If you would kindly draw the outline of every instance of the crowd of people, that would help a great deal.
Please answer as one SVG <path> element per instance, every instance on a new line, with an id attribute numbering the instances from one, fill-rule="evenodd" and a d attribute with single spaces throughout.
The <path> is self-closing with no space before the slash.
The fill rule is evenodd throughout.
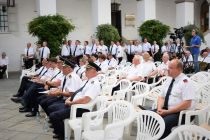
<path id="1" fill-rule="evenodd" d="M 158 107 L 155 111 L 161 116 L 162 116 L 166 124 L 166 128 L 163 137 L 166 137 L 171 131 L 172 127 L 176 126 L 178 122 L 178 117 L 181 110 L 189 109 L 193 108 L 195 96 L 191 80 L 182 72 L 188 64 L 192 65 L 191 69 L 195 68 L 197 63 L 195 55 L 195 52 L 192 53 L 186 49 L 181 50 L 183 56 L 177 59 L 176 55 L 179 51 L 180 45 L 178 40 L 176 46 L 171 42 L 165 44 L 165 46 L 160 49 L 155 40 L 152 46 L 145 37 L 143 43 L 139 41 L 129 41 L 128 44 L 112 41 L 109 47 L 105 46 L 103 41 L 92 40 L 92 44 L 90 46 L 88 41 L 85 41 L 83 47 L 78 39 L 73 46 L 72 41 L 64 41 L 61 50 L 60 57 L 54 58 L 49 58 L 50 54 L 50 50 L 47 46 L 47 42 L 43 42 L 43 45 L 37 48 L 39 58 L 42 63 L 42 66 L 36 70 L 34 75 L 23 77 L 19 88 L 17 92 L 11 99 L 14 103 L 21 103 L 22 106 L 19 108 L 19 112 L 29 112 L 25 117 L 33 117 L 38 113 L 39 104 L 48 116 L 52 125 L 54 136 L 52 137 L 56 138 L 63 139 L 64 135 L 64 119 L 69 118 L 70 116 L 70 106 L 74 104 L 85 104 L 90 102 L 101 94 L 101 86 L 98 78 L 97 77 L 98 74 L 105 74 L 110 70 L 117 69 L 120 65 L 126 61 L 130 62 L 129 71 L 125 71 L 125 75 L 118 75 L 118 81 L 125 79 L 132 81 L 138 81 L 150 83 L 155 79 L 157 80 L 161 77 L 166 76 L 172 77 L 163 85 L 163 91 L 158 100 Z M 35 52 L 32 48 L 29 42 L 25 51 L 25 67 L 28 68 L 32 67 L 35 56 Z M 210 53 L 209 49 L 202 52 L 202 58 L 201 62 L 206 62 L 209 64 Z M 194 40 L 189 48 L 197 47 L 199 50 L 199 40 Z M 85 109 L 79 109 L 77 112 L 77 116 L 82 116 L 83 113 L 90 111 Z M 160 55 L 163 61 L 157 65 L 156 61 L 159 61 Z M 112 91 L 119 90 L 118 84 Z M 46 90 L 48 94 L 44 94 Z"/>

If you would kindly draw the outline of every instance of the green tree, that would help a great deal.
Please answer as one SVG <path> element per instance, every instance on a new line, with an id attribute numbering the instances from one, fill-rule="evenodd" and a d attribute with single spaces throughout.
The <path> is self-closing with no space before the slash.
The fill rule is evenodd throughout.
<path id="1" fill-rule="evenodd" d="M 104 44 L 108 46 L 109 46 L 111 41 L 119 41 L 120 39 L 119 33 L 118 33 L 117 29 L 113 26 L 109 24 L 102 24 L 98 26 L 97 25 L 97 30 L 96 35 L 99 40 L 104 40 Z"/>
<path id="2" fill-rule="evenodd" d="M 192 36 L 192 30 L 195 29 L 197 33 L 197 36 L 198 34 L 201 38 L 203 43 L 204 42 L 205 42 L 204 36 L 201 30 L 195 25 L 191 25 L 193 24 L 182 27 L 184 28 L 184 38 L 187 46 L 191 45 L 190 44 L 190 43 Z"/>
<path id="3" fill-rule="evenodd" d="M 166 37 L 170 30 L 170 27 L 166 25 L 165 25 L 159 21 L 157 20 L 148 20 L 144 22 L 138 29 L 139 35 L 144 38 L 147 38 L 148 42 L 152 43 L 154 40 L 157 41 L 158 44 L 162 45 L 162 40 Z"/>
<path id="4" fill-rule="evenodd" d="M 69 34 L 69 32 L 73 31 L 75 27 L 71 22 L 71 21 L 60 15 L 50 15 L 46 16 L 40 16 L 36 18 L 29 22 L 28 27 L 28 32 L 33 36 L 39 37 L 38 38 L 38 42 L 48 41 L 47 42 L 49 47 L 51 51 L 51 56 L 55 56 L 58 54 L 59 50 L 59 46 L 61 46 L 63 40 L 65 40 L 67 35 Z"/>

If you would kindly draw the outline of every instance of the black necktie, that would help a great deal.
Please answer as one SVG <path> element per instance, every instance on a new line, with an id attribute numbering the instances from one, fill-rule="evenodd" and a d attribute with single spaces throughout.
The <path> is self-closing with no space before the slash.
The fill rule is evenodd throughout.
<path id="1" fill-rule="evenodd" d="M 76 72 L 77 74 L 78 72 L 81 68 L 80 66 L 79 68 Z"/>
<path id="2" fill-rule="evenodd" d="M 88 46 L 85 46 L 84 50 L 84 54 L 86 54 L 86 47 Z"/>
<path id="3" fill-rule="evenodd" d="M 113 45 L 112 47 L 111 45 L 110 52 L 112 54 Z"/>
<path id="4" fill-rule="evenodd" d="M 130 55 L 131 53 L 131 44 L 130 46 Z"/>
<path id="5" fill-rule="evenodd" d="M 44 69 L 44 65 L 41 71 L 40 71 L 38 75 L 40 75 Z"/>
<path id="6" fill-rule="evenodd" d="M 155 44 L 154 47 L 154 54 L 155 52 L 156 48 L 155 50 Z"/>
<path id="7" fill-rule="evenodd" d="M 93 46 L 92 44 L 91 52 L 93 53 L 94 44 Z"/>
<path id="8" fill-rule="evenodd" d="M 77 47 L 76 45 L 74 52 L 74 56 L 75 56 Z"/>
<path id="9" fill-rule="evenodd" d="M 65 86 L 66 80 L 66 76 L 65 76 L 62 86 L 62 91 L 63 91 Z"/>
<path id="10" fill-rule="evenodd" d="M 44 47 L 43 47 L 41 55 L 41 58 L 43 58 L 44 52 Z"/>
<path id="11" fill-rule="evenodd" d="M 72 55 L 71 50 L 71 46 L 69 46 L 69 55 L 71 56 Z"/>
<path id="12" fill-rule="evenodd" d="M 47 73 L 48 69 L 41 75 L 42 76 L 43 76 Z"/>
<path id="13" fill-rule="evenodd" d="M 71 96 L 70 101 L 74 101 L 73 100 L 77 93 L 81 92 L 85 86 L 88 82 L 88 79 L 86 82 L 81 88 L 74 92 L 75 93 Z"/>
<path id="14" fill-rule="evenodd" d="M 163 108 L 164 109 L 168 110 L 168 106 L 169 96 L 170 96 L 173 85 L 173 84 L 175 80 L 173 79 L 172 78 L 171 84 L 170 84 L 166 94 Z"/>
<path id="15" fill-rule="evenodd" d="M 109 60 L 108 65 L 110 64 L 111 60 Z"/>
<path id="16" fill-rule="evenodd" d="M 27 48 L 27 52 L 26 56 L 30 55 L 29 54 L 29 48 Z"/>
<path id="17" fill-rule="evenodd" d="M 55 78 L 58 77 L 56 76 L 62 72 L 60 70 L 56 75 L 52 77 L 50 81 L 51 81 Z"/>

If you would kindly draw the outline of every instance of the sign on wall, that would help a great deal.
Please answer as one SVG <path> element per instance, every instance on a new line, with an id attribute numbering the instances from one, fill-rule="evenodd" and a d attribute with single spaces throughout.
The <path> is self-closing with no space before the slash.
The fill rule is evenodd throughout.
<path id="1" fill-rule="evenodd" d="M 135 24 L 135 15 L 133 14 L 126 14 L 125 17 L 125 26 L 133 26 L 134 28 Z"/>

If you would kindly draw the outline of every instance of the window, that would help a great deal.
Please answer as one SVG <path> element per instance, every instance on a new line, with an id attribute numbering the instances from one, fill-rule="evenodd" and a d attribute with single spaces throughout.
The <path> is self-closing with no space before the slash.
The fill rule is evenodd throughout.
<path id="1" fill-rule="evenodd" d="M 9 31 L 8 20 L 8 13 L 7 6 L 5 5 L 0 5 L 0 33 L 4 33 Z"/>

